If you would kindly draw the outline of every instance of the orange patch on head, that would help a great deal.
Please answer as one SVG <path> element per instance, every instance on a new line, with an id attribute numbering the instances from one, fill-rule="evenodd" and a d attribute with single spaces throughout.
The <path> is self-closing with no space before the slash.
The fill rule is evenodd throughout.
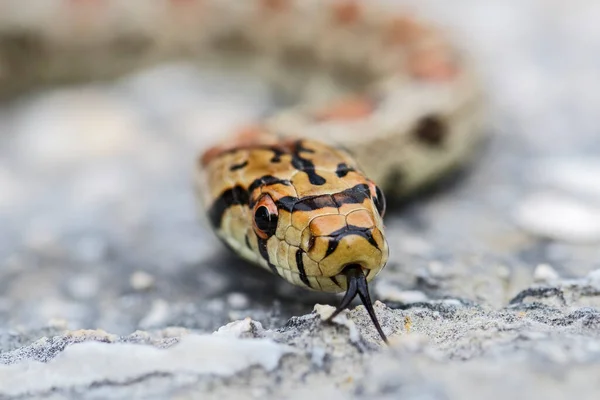
<path id="1" fill-rule="evenodd" d="M 310 232 L 315 236 L 325 236 L 345 227 L 346 223 L 345 217 L 342 215 L 325 215 L 313 219 L 309 225 Z"/>
<path id="2" fill-rule="evenodd" d="M 431 48 L 427 49 L 415 50 L 410 56 L 408 62 L 408 69 L 411 75 L 420 79 L 438 81 L 449 81 L 458 75 L 458 67 L 455 61 L 450 54 L 448 49 L 444 48 Z"/>
<path id="3" fill-rule="evenodd" d="M 362 11 L 360 6 L 357 1 L 353 0 L 346 0 L 336 4 L 333 7 L 333 11 L 336 22 L 343 24 L 349 24 L 354 23 L 359 20 Z"/>
<path id="4" fill-rule="evenodd" d="M 318 121 L 341 120 L 345 120 L 349 121 L 366 118 L 372 114 L 374 107 L 371 101 L 364 97 L 354 97 L 331 105 L 327 108 L 315 113 L 315 117 Z"/>
<path id="5" fill-rule="evenodd" d="M 370 213 L 366 210 L 358 210 L 352 212 L 346 216 L 346 223 L 349 225 L 364 228 L 369 228 L 373 227 L 374 223 L 373 219 Z"/>

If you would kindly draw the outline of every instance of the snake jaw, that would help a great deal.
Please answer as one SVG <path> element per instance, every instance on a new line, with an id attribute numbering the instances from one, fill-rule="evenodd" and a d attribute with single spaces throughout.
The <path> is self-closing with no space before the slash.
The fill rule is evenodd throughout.
<path id="1" fill-rule="evenodd" d="M 366 309 L 377 331 L 385 343 L 389 344 L 386 336 L 383 331 L 377 318 L 371 301 L 368 289 L 368 285 L 365 274 L 364 274 L 361 266 L 357 264 L 351 264 L 344 268 L 343 272 L 346 276 L 347 280 L 347 290 L 342 300 L 334 312 L 326 321 L 330 322 L 342 311 L 347 308 L 353 299 L 358 295 Z"/>

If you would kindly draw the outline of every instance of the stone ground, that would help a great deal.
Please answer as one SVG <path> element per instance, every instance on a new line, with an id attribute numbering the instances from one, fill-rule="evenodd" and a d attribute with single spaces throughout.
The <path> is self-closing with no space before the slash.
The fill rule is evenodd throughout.
<path id="1" fill-rule="evenodd" d="M 473 167 L 442 189 L 411 203 L 391 215 L 387 222 L 392 260 L 373 285 L 377 313 L 393 344 L 382 348 L 362 306 L 341 315 L 332 326 L 320 321 L 340 299 L 298 289 L 229 256 L 197 218 L 190 183 L 194 155 L 212 137 L 267 110 L 272 104 L 268 89 L 248 77 L 197 70 L 183 63 L 161 66 L 108 83 L 64 88 L 25 95 L 0 107 L 0 340 L 0 399 L 262 398 L 397 399 L 597 398 L 600 386 L 600 118 L 597 108 L 600 103 L 600 3 L 593 1 L 504 0 L 487 2 L 430 0 L 418 2 L 424 14 L 449 26 L 480 66 L 488 95 L 490 141 Z"/>

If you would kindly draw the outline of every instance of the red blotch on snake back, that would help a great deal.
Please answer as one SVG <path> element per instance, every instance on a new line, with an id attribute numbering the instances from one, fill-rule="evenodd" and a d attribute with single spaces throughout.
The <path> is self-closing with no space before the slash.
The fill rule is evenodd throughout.
<path id="1" fill-rule="evenodd" d="M 351 121 L 365 118 L 371 115 L 374 109 L 375 108 L 371 100 L 365 97 L 353 97 L 333 104 L 324 109 L 316 112 L 314 116 L 316 120 L 321 121 L 342 120 Z"/>
<path id="2" fill-rule="evenodd" d="M 333 13 L 336 22 L 343 24 L 351 24 L 356 22 L 359 20 L 362 13 L 361 7 L 356 0 L 345 0 L 340 3 L 333 4 Z"/>

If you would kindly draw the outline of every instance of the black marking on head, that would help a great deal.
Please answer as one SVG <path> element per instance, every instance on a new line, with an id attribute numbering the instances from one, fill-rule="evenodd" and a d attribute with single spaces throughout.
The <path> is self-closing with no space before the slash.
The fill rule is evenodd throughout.
<path id="1" fill-rule="evenodd" d="M 439 147 L 443 145 L 444 139 L 448 132 L 446 126 L 438 116 L 430 115 L 420 119 L 414 132 L 415 137 L 420 141 L 431 147 Z"/>
<path id="2" fill-rule="evenodd" d="M 302 255 L 303 257 L 304 252 L 302 249 L 298 248 L 296 251 L 295 255 L 295 259 L 300 278 L 303 283 L 308 287 L 311 288 L 311 285 L 309 280 L 308 279 L 303 262 Z"/>
<path id="3" fill-rule="evenodd" d="M 329 235 L 327 235 L 330 239 L 329 243 L 328 248 L 324 257 L 325 258 L 332 254 L 336 249 L 338 247 L 339 243 L 344 237 L 354 235 L 359 236 L 364 238 L 375 248 L 379 249 L 379 247 L 372 235 L 372 230 L 369 228 L 360 227 L 352 225 L 348 225 L 338 230 L 333 232 Z"/>
<path id="4" fill-rule="evenodd" d="M 337 238 L 333 237 L 335 238 L 330 239 L 328 245 L 324 258 L 326 258 L 334 252 L 337 248 L 339 244 L 339 240 L 337 240 Z"/>
<path id="5" fill-rule="evenodd" d="M 384 195 L 379 186 L 375 187 L 376 192 L 376 196 L 373 200 L 377 210 L 381 217 L 385 216 L 386 208 L 386 199 Z"/>
<path id="6" fill-rule="evenodd" d="M 291 186 L 291 181 L 284 179 L 280 179 L 270 175 L 266 175 L 255 180 L 249 185 L 248 189 L 248 193 L 252 194 L 258 187 L 265 186 L 277 184 L 282 184 L 286 186 Z"/>
<path id="7" fill-rule="evenodd" d="M 341 178 L 345 177 L 349 172 L 354 171 L 356 170 L 345 163 L 339 163 L 337 167 L 335 173 L 336 171 L 336 175 Z"/>
<path id="8" fill-rule="evenodd" d="M 300 140 L 295 143 L 295 145 L 297 150 L 294 150 L 299 153 L 302 152 L 313 154 L 316 152 L 312 149 L 307 148 L 303 146 L 303 144 L 301 140 Z"/>
<path id="9" fill-rule="evenodd" d="M 316 241 L 314 236 L 311 235 L 309 239 L 309 241 L 307 251 L 310 251 L 314 246 Z"/>
<path id="10" fill-rule="evenodd" d="M 339 208 L 344 204 L 359 204 L 364 202 L 364 200 L 371 197 L 369 186 L 366 184 L 359 184 L 352 187 L 341 192 L 337 193 L 332 196 Z"/>
<path id="11" fill-rule="evenodd" d="M 332 207 L 336 208 L 340 207 L 344 204 L 358 204 L 363 203 L 365 199 L 370 198 L 370 193 L 368 185 L 364 184 L 358 184 L 341 192 L 331 195 L 328 194 L 316 196 L 308 196 L 301 198 L 286 196 L 281 198 L 276 201 L 277 207 L 291 212 L 296 211 L 310 211 L 328 207 Z"/>
<path id="12" fill-rule="evenodd" d="M 276 147 L 271 147 L 271 151 L 272 150 L 274 154 L 270 161 L 270 162 L 275 163 L 277 163 L 281 162 L 281 157 L 284 153 L 282 150 Z"/>
<path id="13" fill-rule="evenodd" d="M 269 239 L 263 239 L 257 236 L 258 243 L 258 247 L 260 255 L 267 261 L 268 265 L 274 275 L 280 276 L 275 265 L 270 262 L 267 245 L 267 240 Z"/>
<path id="14" fill-rule="evenodd" d="M 245 237 L 245 243 L 248 249 L 252 249 L 252 248 L 249 238 L 248 234 L 246 234 Z"/>
<path id="15" fill-rule="evenodd" d="M 220 227 L 223 215 L 228 208 L 234 205 L 249 204 L 249 194 L 244 188 L 238 185 L 231 188 L 225 191 L 217 198 L 208 211 L 208 216 L 212 225 L 216 230 Z"/>
<path id="16" fill-rule="evenodd" d="M 319 196 L 315 196 L 305 198 L 295 203 L 293 211 L 309 211 L 321 209 L 330 207 L 337 208 L 337 205 L 331 196 L 332 195 L 323 195 Z"/>
<path id="17" fill-rule="evenodd" d="M 238 164 L 235 164 L 230 167 L 230 171 L 234 171 L 245 168 L 248 164 L 248 160 L 247 160 L 243 162 Z"/>
<path id="18" fill-rule="evenodd" d="M 300 153 L 314 153 L 314 151 L 306 148 L 302 146 L 302 141 L 299 140 L 294 144 L 292 152 L 292 166 L 298 170 L 303 172 L 307 174 L 310 183 L 314 185 L 322 185 L 326 183 L 326 179 L 319 175 L 315 171 L 315 166 L 312 161 L 301 156 Z"/>
<path id="19" fill-rule="evenodd" d="M 298 201 L 299 201 L 297 197 L 287 196 L 285 196 L 276 201 L 276 204 L 279 209 L 283 209 L 291 213 L 293 211 L 294 207 Z"/>
<path id="20" fill-rule="evenodd" d="M 336 277 L 337 276 L 331 276 L 330 279 L 334 284 L 341 288 L 341 286 L 338 281 Z"/>

